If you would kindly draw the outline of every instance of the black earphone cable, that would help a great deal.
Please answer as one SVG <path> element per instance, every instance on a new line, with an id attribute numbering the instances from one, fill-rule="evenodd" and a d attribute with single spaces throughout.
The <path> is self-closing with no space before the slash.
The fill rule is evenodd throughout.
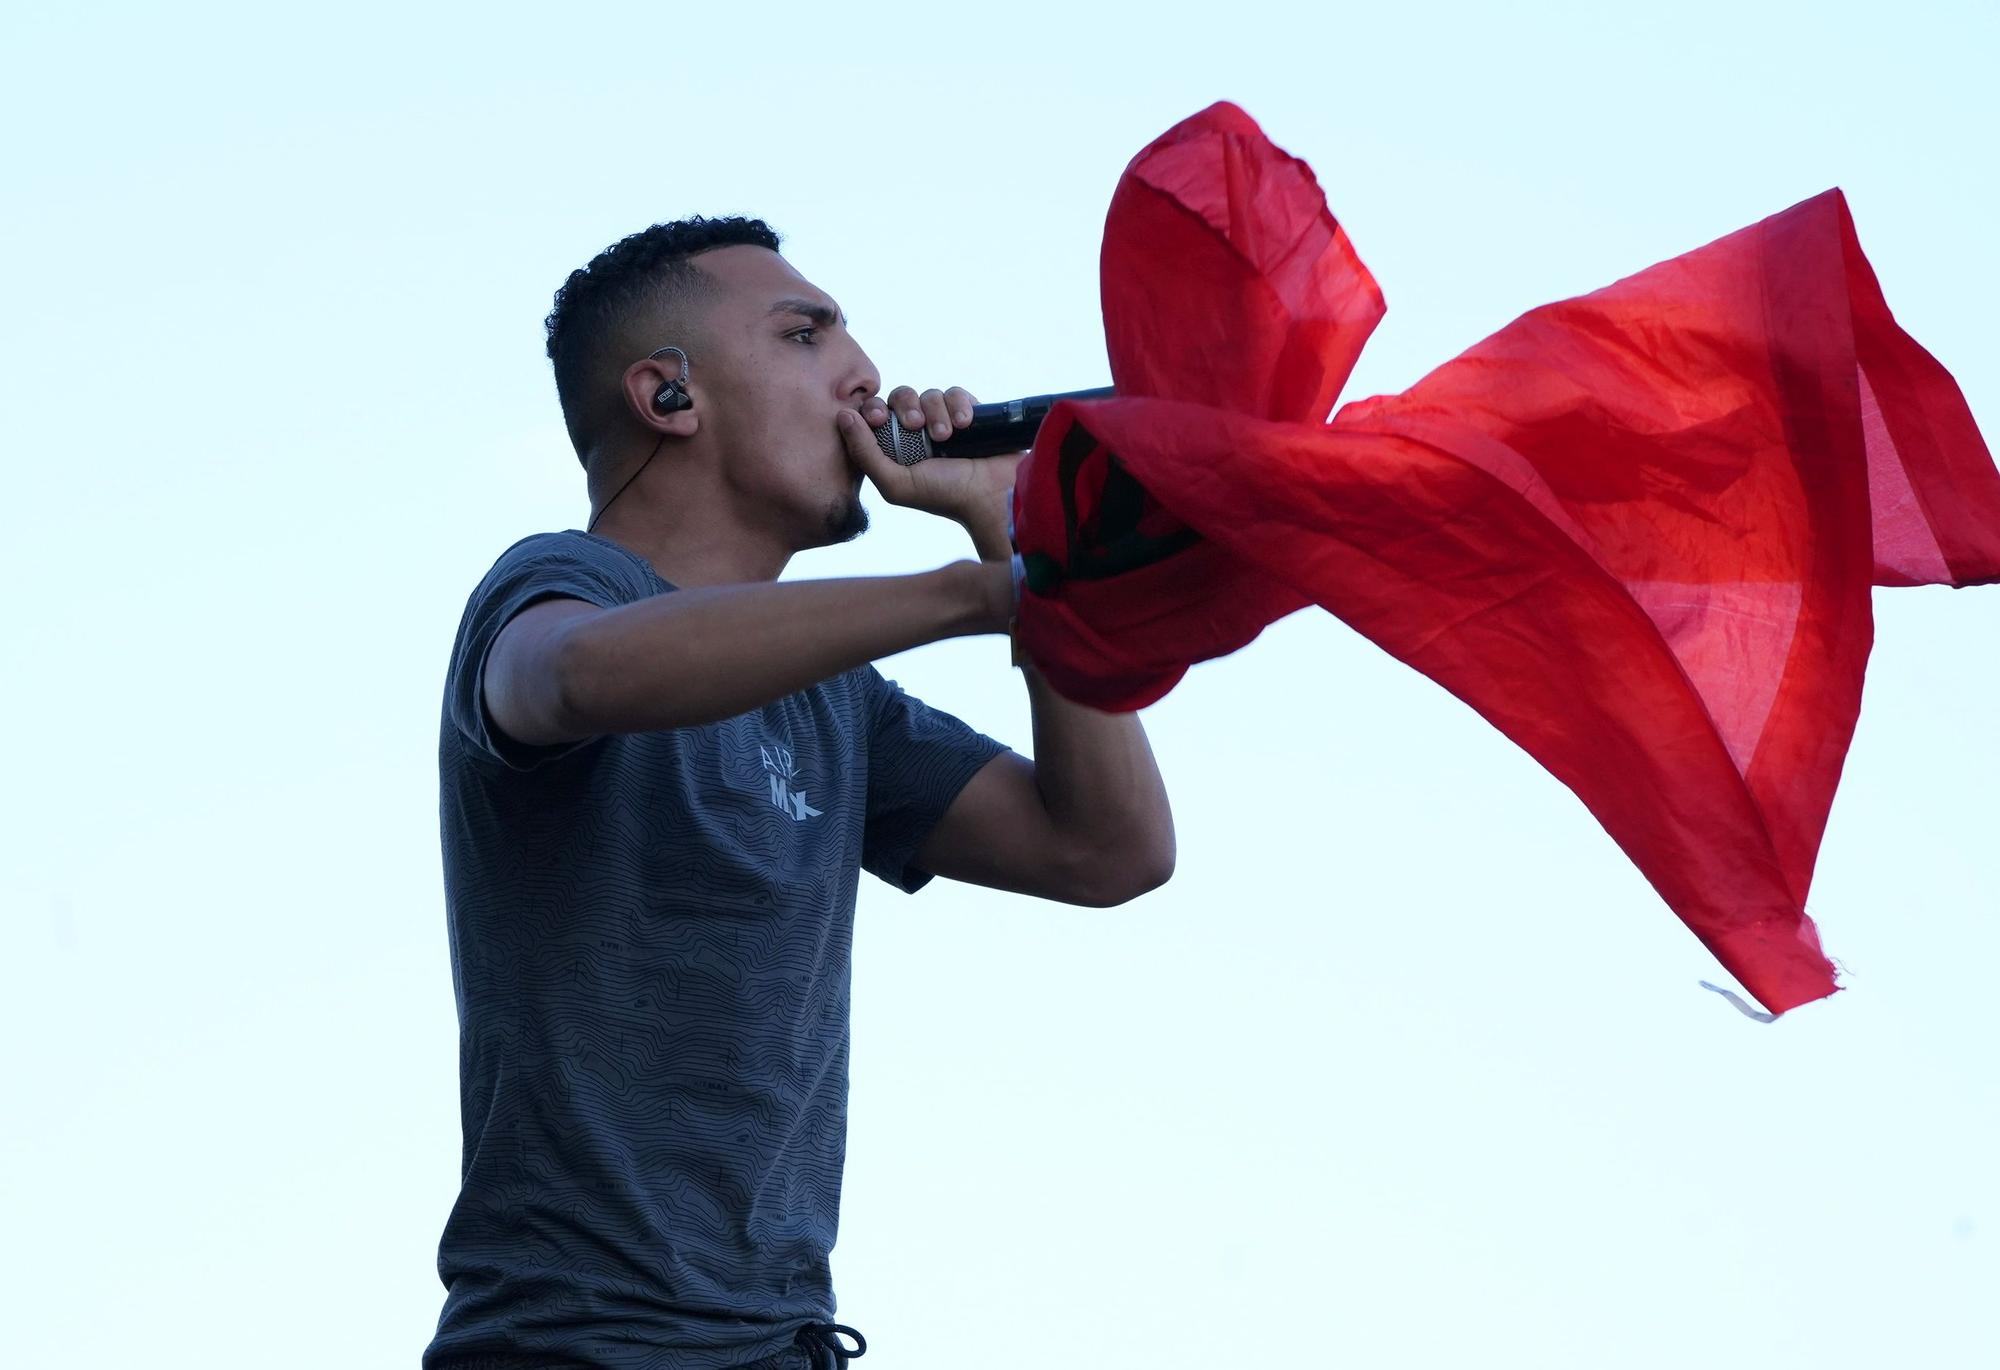
<path id="1" fill-rule="evenodd" d="M 657 454 L 666 436 L 663 431 L 645 462 L 619 488 L 591 520 L 586 529 L 587 533 L 592 531 L 597 523 L 612 504 L 643 472 Z"/>
<path id="2" fill-rule="evenodd" d="M 687 393 L 686 386 L 690 369 L 690 363 L 686 353 L 678 347 L 668 346 L 656 350 L 650 354 L 648 360 L 656 360 L 670 353 L 680 358 L 680 375 L 666 382 L 656 393 L 653 400 L 654 408 L 667 415 L 692 408 L 693 398 Z M 667 434 L 663 431 L 645 462 L 618 489 L 591 520 L 586 529 L 587 533 L 591 532 L 610 506 L 644 471 L 657 454 Z"/>

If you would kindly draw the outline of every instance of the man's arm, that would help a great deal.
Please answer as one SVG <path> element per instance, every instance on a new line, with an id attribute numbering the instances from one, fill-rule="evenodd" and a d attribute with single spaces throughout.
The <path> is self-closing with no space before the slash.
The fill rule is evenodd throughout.
<path id="1" fill-rule="evenodd" d="M 679 590 L 604 610 L 573 600 L 551 600 L 516 614 L 496 639 L 488 669 L 487 702 L 502 730 L 522 743 L 541 745 L 604 735 L 702 725 L 752 710 L 855 667 L 937 639 L 1005 630 L 1011 588 L 977 563 L 962 561 L 920 574 L 701 587 Z"/>
<path id="2" fill-rule="evenodd" d="M 1167 882 L 1176 864 L 1176 843 L 1169 800 L 1137 713 L 1107 713 L 1063 699 L 1029 663 L 1023 665 L 1033 718 L 1034 761 L 1011 753 L 995 758 L 969 783 L 934 827 L 911 864 L 949 878 L 1100 907 L 1126 902 Z M 975 521 L 967 524 L 988 577 L 1011 576 L 1011 546 L 1000 527 Z"/>
<path id="3" fill-rule="evenodd" d="M 1116 906 L 1162 885 L 1173 873 L 1177 849 L 1166 791 L 1136 714 L 1108 714 L 1065 700 L 1028 666 L 1027 676 L 1034 721 L 1034 761 L 1010 751 L 994 758 L 962 790 L 910 861 L 916 868 L 953 879 L 1093 907 Z"/>
<path id="4" fill-rule="evenodd" d="M 1034 722 L 1034 762 L 1011 753 L 994 758 L 965 786 L 912 859 L 915 866 L 934 874 L 1096 907 L 1121 903 L 1163 883 L 1174 869 L 1175 841 L 1166 794 L 1137 715 L 1107 714 L 1063 699 L 1029 666 L 1026 671 Z M 850 459 L 890 502 L 949 517 L 967 529 L 981 558 L 977 567 L 1005 624 L 1013 602 L 1009 511 L 1013 480 L 1027 453 L 984 459 L 929 459 L 906 468 L 884 456 L 866 424 L 843 415 L 839 419 Z M 975 398 L 957 386 L 946 391 L 897 388 L 886 399 L 910 426 L 926 425 L 936 439 L 968 425 Z"/>

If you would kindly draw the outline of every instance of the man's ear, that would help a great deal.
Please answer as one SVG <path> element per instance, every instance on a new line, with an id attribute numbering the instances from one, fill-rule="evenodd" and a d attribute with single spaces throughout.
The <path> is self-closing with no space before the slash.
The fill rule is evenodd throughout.
<path id="1" fill-rule="evenodd" d="M 653 402 L 662 387 L 679 378 L 681 370 L 678 360 L 670 358 L 647 358 L 633 363 L 622 375 L 622 393 L 628 408 L 639 421 L 656 432 L 683 438 L 692 436 L 698 430 L 699 420 L 696 406 L 669 413 L 663 412 Z M 686 387 L 686 392 L 691 399 L 696 393 L 691 378 Z"/>

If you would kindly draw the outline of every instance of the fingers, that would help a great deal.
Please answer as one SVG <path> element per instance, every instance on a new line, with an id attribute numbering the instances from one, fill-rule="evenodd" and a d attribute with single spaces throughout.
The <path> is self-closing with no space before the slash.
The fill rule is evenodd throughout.
<path id="1" fill-rule="evenodd" d="M 940 441 L 949 437 L 953 430 L 952 421 L 947 409 L 943 393 L 934 388 L 923 392 L 920 400 L 923 413 L 923 419 L 933 440 Z"/>
<path id="2" fill-rule="evenodd" d="M 841 409 L 835 417 L 849 461 L 881 487 L 885 480 L 892 480 L 900 467 L 883 453 L 873 429 L 853 411 Z"/>
<path id="3" fill-rule="evenodd" d="M 905 385 L 892 390 L 887 398 L 887 406 L 894 411 L 906 428 L 915 431 L 922 429 L 926 421 L 919 404 L 917 393 L 912 387 Z"/>
<path id="4" fill-rule="evenodd" d="M 971 422 L 974 399 L 963 387 L 953 386 L 948 391 L 926 390 L 921 401 L 931 437 L 935 440 L 948 439 L 956 429 L 968 426 Z"/>
<path id="5" fill-rule="evenodd" d="M 945 392 L 944 397 L 956 428 L 964 428 L 970 424 L 972 417 L 972 411 L 977 402 L 971 394 L 961 387 L 954 386 Z"/>
<path id="6" fill-rule="evenodd" d="M 962 387 L 955 386 L 943 391 L 933 388 L 919 393 L 911 386 L 899 386 L 888 395 L 885 407 L 894 411 L 905 427 L 912 431 L 927 430 L 934 439 L 948 438 L 954 430 L 970 425 L 976 399 Z"/>
<path id="7" fill-rule="evenodd" d="M 943 391 L 933 388 L 920 393 L 906 384 L 891 391 L 884 402 L 871 400 L 864 407 L 864 416 L 872 426 L 880 427 L 889 411 L 893 411 L 907 430 L 927 431 L 933 440 L 947 440 L 953 432 L 970 424 L 976 398 L 962 387 L 955 386 Z M 872 407 L 881 404 L 880 411 Z"/>

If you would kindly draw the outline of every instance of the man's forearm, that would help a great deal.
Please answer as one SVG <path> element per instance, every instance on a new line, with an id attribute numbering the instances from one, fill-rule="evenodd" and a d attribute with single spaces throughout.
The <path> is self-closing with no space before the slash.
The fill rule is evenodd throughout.
<path id="1" fill-rule="evenodd" d="M 981 563 L 963 561 L 917 574 L 715 586 L 671 591 L 582 619 L 562 648 L 560 669 L 568 719 L 580 733 L 628 733 L 698 725 L 745 713 L 857 666 L 942 638 L 1006 630 L 1008 587 Z"/>
<path id="2" fill-rule="evenodd" d="M 1082 847 L 1120 868 L 1107 879 L 1107 887 L 1124 890 L 1154 886 L 1168 878 L 1176 860 L 1176 844 L 1168 796 L 1137 714 L 1102 712 L 1063 698 L 1028 662 L 1023 665 L 1032 711 L 1037 788 L 1059 830 L 1074 837 Z M 1009 568 L 1013 551 L 1002 516 L 966 521 L 983 567 L 993 574 Z"/>
<path id="3" fill-rule="evenodd" d="M 1032 710 L 1036 783 L 1058 830 L 1075 837 L 1081 847 L 1117 868 L 1105 873 L 1104 887 L 1128 895 L 1167 880 L 1175 864 L 1176 844 L 1168 796 L 1137 714 L 1102 712 L 1063 698 L 1030 664 L 1024 666 Z"/>

